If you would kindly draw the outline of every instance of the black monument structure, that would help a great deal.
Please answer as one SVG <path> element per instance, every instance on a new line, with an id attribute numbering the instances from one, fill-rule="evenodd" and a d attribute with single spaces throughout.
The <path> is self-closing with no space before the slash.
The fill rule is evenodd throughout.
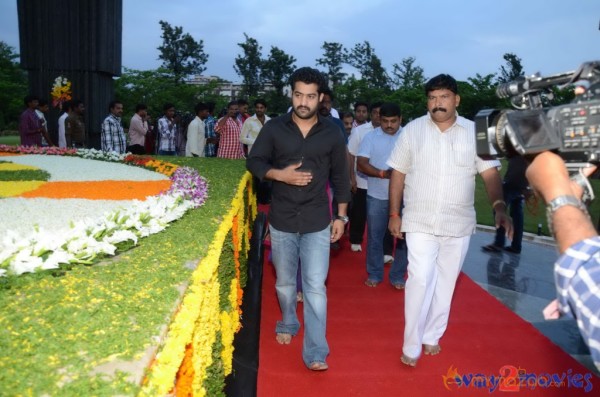
<path id="1" fill-rule="evenodd" d="M 102 121 L 108 113 L 108 104 L 114 97 L 113 77 L 120 75 L 122 59 L 122 0 L 17 0 L 19 24 L 21 65 L 28 73 L 29 88 L 30 93 L 51 101 L 50 95 L 55 79 L 59 76 L 66 77 L 71 83 L 72 99 L 81 99 L 85 106 L 86 146 L 100 148 L 100 130 Z M 59 109 L 53 108 L 47 116 L 50 133 L 56 138 Z"/>

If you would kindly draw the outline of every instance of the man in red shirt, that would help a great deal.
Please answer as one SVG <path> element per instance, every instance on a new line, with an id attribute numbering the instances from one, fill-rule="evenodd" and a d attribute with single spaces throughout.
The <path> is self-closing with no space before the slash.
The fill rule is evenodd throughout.
<path id="1" fill-rule="evenodd" d="M 240 159 L 245 157 L 240 139 L 242 123 L 237 119 L 238 107 L 237 101 L 230 101 L 227 107 L 227 114 L 218 121 L 215 131 L 220 137 L 217 157 L 221 158 Z"/>

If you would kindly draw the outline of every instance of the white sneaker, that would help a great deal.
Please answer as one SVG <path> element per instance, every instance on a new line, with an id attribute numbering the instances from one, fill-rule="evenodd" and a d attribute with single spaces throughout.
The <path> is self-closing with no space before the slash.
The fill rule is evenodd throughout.
<path id="1" fill-rule="evenodd" d="M 392 263 L 394 259 L 394 257 L 390 255 L 384 255 L 384 263 Z"/>
<path id="2" fill-rule="evenodd" d="M 355 252 L 359 252 L 362 251 L 361 245 L 359 244 L 351 244 L 351 251 Z"/>

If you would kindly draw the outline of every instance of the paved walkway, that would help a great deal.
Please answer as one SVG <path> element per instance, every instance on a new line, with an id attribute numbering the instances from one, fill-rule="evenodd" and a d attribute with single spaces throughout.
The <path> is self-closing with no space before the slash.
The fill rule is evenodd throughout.
<path id="1" fill-rule="evenodd" d="M 542 310 L 556 295 L 553 272 L 553 265 L 558 253 L 551 239 L 530 235 L 524 236 L 522 254 L 502 253 L 488 253 L 481 250 L 482 246 L 493 242 L 492 228 L 479 227 L 478 231 L 472 238 L 463 269 L 467 275 L 521 317 L 532 324 L 547 337 L 586 367 L 598 374 L 589 354 L 589 350 L 581 337 L 575 320 L 566 317 L 551 321 L 544 320 Z"/>

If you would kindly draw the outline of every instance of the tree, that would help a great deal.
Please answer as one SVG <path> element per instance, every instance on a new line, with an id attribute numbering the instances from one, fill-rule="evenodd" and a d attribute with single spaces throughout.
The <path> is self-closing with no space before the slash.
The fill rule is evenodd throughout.
<path id="1" fill-rule="evenodd" d="M 262 48 L 258 43 L 256 39 L 250 37 L 244 32 L 245 42 L 237 44 L 243 49 L 243 54 L 238 55 L 235 60 L 234 70 L 243 79 L 242 84 L 242 95 L 248 97 L 257 97 L 263 86 L 261 80 L 261 69 L 262 63 L 261 56 Z"/>
<path id="2" fill-rule="evenodd" d="M 352 75 L 338 86 L 334 92 L 336 105 L 339 110 L 349 110 L 353 108 L 353 104 L 359 99 L 368 103 L 372 103 L 378 101 L 384 101 L 388 93 L 383 89 L 376 87 L 370 87 L 365 79 L 358 79 L 353 75 Z"/>
<path id="3" fill-rule="evenodd" d="M 424 71 L 422 67 L 414 65 L 415 61 L 414 57 L 403 58 L 400 64 L 393 63 L 392 79 L 391 77 L 392 82 L 396 88 L 421 88 L 425 83 Z"/>
<path id="4" fill-rule="evenodd" d="M 126 113 L 123 120 L 128 121 L 138 103 L 143 103 L 147 105 L 149 114 L 153 116 L 154 120 L 162 116 L 164 104 L 168 102 L 173 103 L 178 111 L 192 113 L 196 103 L 200 101 L 206 102 L 211 101 L 221 106 L 227 102 L 217 94 L 217 82 L 215 81 L 203 86 L 187 84 L 174 85 L 169 71 L 162 69 L 141 71 L 125 68 L 122 74 L 115 82 L 115 97 L 123 102 Z"/>
<path id="5" fill-rule="evenodd" d="M 385 90 L 389 88 L 389 78 L 385 70 L 382 65 L 380 58 L 376 56 L 375 51 L 368 41 L 354 45 L 356 46 L 348 53 L 347 62 L 354 67 L 360 72 L 362 79 L 366 81 L 368 86 L 372 88 L 380 88 Z"/>
<path id="6" fill-rule="evenodd" d="M 23 99 L 27 94 L 28 89 L 26 72 L 20 68 L 20 64 L 16 61 L 19 55 L 14 52 L 14 48 L 0 40 L 0 130 L 7 128 L 16 130 L 19 116 L 24 106 Z"/>
<path id="7" fill-rule="evenodd" d="M 323 57 L 316 59 L 316 64 L 328 68 L 325 73 L 332 85 L 332 89 L 334 89 L 344 80 L 346 73 L 342 72 L 342 65 L 347 61 L 348 51 L 339 43 L 325 41 L 321 48 L 324 50 Z"/>
<path id="8" fill-rule="evenodd" d="M 506 64 L 500 67 L 500 74 L 497 80 L 498 83 L 505 83 L 510 82 L 524 76 L 523 67 L 521 63 L 521 59 L 516 55 L 512 53 L 504 53 L 503 58 L 506 62 Z"/>
<path id="9" fill-rule="evenodd" d="M 193 37 L 188 33 L 184 34 L 182 27 L 173 27 L 167 22 L 161 20 L 159 23 L 161 25 L 163 44 L 158 49 L 160 52 L 159 59 L 163 60 L 162 67 L 172 75 L 176 83 L 182 83 L 185 78 L 192 75 L 199 75 L 207 69 L 204 66 L 208 60 L 208 55 L 204 53 L 204 45 L 203 40 L 195 41 Z"/>
<path id="10" fill-rule="evenodd" d="M 289 100 L 284 93 L 284 88 L 288 82 L 290 75 L 294 72 L 296 59 L 292 56 L 287 54 L 282 50 L 272 45 L 270 52 L 269 57 L 263 61 L 261 70 L 263 81 L 271 84 L 274 89 L 273 93 L 269 96 L 269 106 L 273 111 L 280 112 L 285 112 L 289 104 Z"/>

